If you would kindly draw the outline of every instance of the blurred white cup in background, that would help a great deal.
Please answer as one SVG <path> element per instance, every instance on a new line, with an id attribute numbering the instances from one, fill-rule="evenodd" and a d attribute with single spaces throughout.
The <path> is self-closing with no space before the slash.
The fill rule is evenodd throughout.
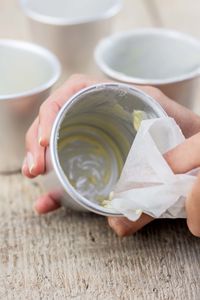
<path id="1" fill-rule="evenodd" d="M 20 167 L 22 159 L 24 155 L 24 146 L 25 134 L 28 128 L 31 124 L 38 113 L 39 108 L 41 104 L 48 96 L 52 87 L 59 77 L 61 72 L 60 64 L 57 58 L 49 51 L 39 46 L 25 42 L 13 40 L 0 40 L 0 126 L 0 172 L 12 170 Z"/>
<path id="2" fill-rule="evenodd" d="M 102 40 L 98 45 L 95 51 L 95 55 L 96 63 L 105 74 L 114 79 L 119 81 L 142 85 L 149 85 L 157 87 L 163 91 L 166 95 L 180 103 L 192 109 L 194 108 L 195 93 L 198 86 L 198 78 L 200 74 L 200 41 L 185 34 L 171 30 L 152 28 L 144 28 L 126 32 L 117 33 Z"/>
<path id="3" fill-rule="evenodd" d="M 122 4 L 122 0 L 41 0 L 20 0 L 21 6 L 25 14 L 28 18 L 32 39 L 36 42 L 52 50 L 58 57 L 65 68 L 72 72 L 83 71 L 93 59 L 93 51 L 98 40 L 111 32 L 112 18 L 120 11 Z"/>

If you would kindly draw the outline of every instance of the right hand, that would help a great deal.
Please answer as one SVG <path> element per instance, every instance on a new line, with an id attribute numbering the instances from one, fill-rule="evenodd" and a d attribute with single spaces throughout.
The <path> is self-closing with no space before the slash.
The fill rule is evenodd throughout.
<path id="1" fill-rule="evenodd" d="M 41 105 L 38 117 L 35 120 L 29 129 L 26 135 L 26 156 L 23 163 L 22 170 L 23 175 L 31 179 L 45 172 L 45 150 L 49 144 L 50 136 L 53 123 L 60 109 L 69 98 L 79 91 L 96 83 L 97 81 L 90 79 L 84 75 L 80 74 L 76 74 L 78 75 L 73 75 L 59 88 Z M 40 214 L 47 213 L 56 209 L 60 207 L 59 201 L 50 194 L 47 194 L 40 197 L 36 202 L 34 206 L 35 210 Z"/>

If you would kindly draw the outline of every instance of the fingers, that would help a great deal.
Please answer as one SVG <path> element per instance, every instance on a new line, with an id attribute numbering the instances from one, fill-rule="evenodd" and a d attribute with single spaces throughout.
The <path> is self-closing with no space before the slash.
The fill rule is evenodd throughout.
<path id="1" fill-rule="evenodd" d="M 188 139 L 182 144 L 173 149 L 166 154 L 165 153 L 165 157 L 172 169 L 176 173 L 184 173 L 189 171 L 200 166 L 200 133 L 199 133 Z M 190 193 L 187 198 L 185 205 L 187 217 L 187 221 L 188 227 L 192 234 L 200 238 L 200 174 L 199 174 L 195 183 Z"/>
<path id="2" fill-rule="evenodd" d="M 40 109 L 39 116 L 34 122 L 28 131 L 26 137 L 26 149 L 27 153 L 24 161 L 22 169 L 22 173 L 27 177 L 32 178 L 40 174 L 44 173 L 45 169 L 45 147 L 47 147 L 49 143 L 50 135 L 54 120 L 60 109 L 65 102 L 73 95 L 80 90 L 88 86 L 92 85 L 95 81 L 91 80 L 87 77 L 83 75 L 73 75 L 65 84 L 56 91 L 42 104 Z"/>
<path id="3" fill-rule="evenodd" d="M 30 178 L 32 178 L 40 174 L 44 173 L 45 169 L 45 149 L 39 145 L 38 138 L 38 128 L 39 120 L 37 117 L 36 119 L 28 131 L 26 135 L 26 155 L 22 168 L 22 173 L 26 176 Z"/>
<path id="4" fill-rule="evenodd" d="M 158 89 L 154 87 L 147 86 L 141 87 L 143 86 L 137 86 L 143 91 L 151 96 L 160 104 L 170 117 L 174 118 L 182 130 L 182 131 L 186 138 L 187 138 L 199 132 L 200 130 L 200 117 L 196 114 L 185 107 L 172 100 L 165 95 Z"/>
<path id="5" fill-rule="evenodd" d="M 187 221 L 188 227 L 191 232 L 194 236 L 200 237 L 200 174 L 199 174 L 191 192 L 190 193 L 186 201 L 186 205 Z"/>
<path id="6" fill-rule="evenodd" d="M 83 75 L 73 75 L 64 85 L 52 94 L 42 105 L 40 109 L 39 116 L 34 122 L 28 131 L 26 137 L 26 149 L 27 153 L 23 164 L 22 171 L 25 176 L 32 178 L 40 174 L 44 173 L 45 169 L 45 148 L 48 146 L 52 127 L 54 121 L 60 109 L 67 100 L 73 95 L 80 90 L 89 86 L 95 83 L 95 81 L 91 80 L 87 77 Z M 41 197 L 36 201 L 35 207 L 36 211 L 40 214 L 46 213 L 54 210 L 60 207 L 60 205 L 50 194 Z"/>
<path id="7" fill-rule="evenodd" d="M 71 76 L 69 80 L 42 104 L 39 114 L 39 142 L 41 146 L 47 147 L 49 143 L 50 136 L 53 123 L 60 109 L 67 100 L 76 93 L 84 88 L 85 88 L 95 83 L 96 81 L 90 79 L 84 75 L 79 74 L 81 75 L 75 75 Z"/>
<path id="8" fill-rule="evenodd" d="M 175 174 L 178 174 L 185 173 L 191 170 L 200 166 L 200 133 L 197 134 L 185 140 L 185 142 L 179 145 L 165 154 L 163 155 Z"/>
<path id="9" fill-rule="evenodd" d="M 131 235 L 135 233 L 146 225 L 154 219 L 150 216 L 145 214 L 142 214 L 140 218 L 135 222 L 133 222 L 129 220 L 124 217 L 108 217 L 108 223 L 111 228 L 116 232 L 118 236 L 122 237 Z"/>
<path id="10" fill-rule="evenodd" d="M 37 118 L 29 130 L 26 137 L 26 145 L 27 153 L 23 167 L 23 173 L 30 178 L 37 176 L 45 171 L 45 147 L 48 147 L 52 126 L 57 114 L 64 103 L 73 95 L 80 90 L 89 86 L 95 83 L 95 81 L 89 79 L 83 75 L 73 75 L 66 83 L 44 102 L 40 109 L 39 118 Z M 179 125 L 182 129 L 185 136 L 188 137 L 200 130 L 200 118 L 196 115 L 185 108 L 182 107 L 165 96 L 158 90 L 150 87 L 145 87 L 140 89 L 142 89 L 148 93 L 160 103 L 170 116 L 174 117 Z M 200 140 L 198 134 L 197 137 L 187 141 L 166 154 L 164 156 L 175 173 L 184 173 L 199 165 L 198 154 L 200 149 L 198 140 Z M 123 218 L 109 218 L 109 225 L 121 236 L 131 234 L 142 228 L 145 225 L 153 219 L 149 216 L 143 214 L 137 222 L 132 222 Z M 47 195 L 37 200 L 35 207 L 39 213 L 45 213 L 53 210 L 61 206 L 53 198 Z M 191 145 L 194 150 L 191 156 Z M 190 224 L 189 219 L 188 217 L 188 224 Z M 189 207 L 189 212 L 191 211 Z"/>
<path id="11" fill-rule="evenodd" d="M 36 202 L 34 206 L 35 209 L 37 213 L 42 214 L 44 214 L 53 211 L 57 209 L 61 206 L 59 202 L 58 202 L 50 196 L 52 195 L 46 194 L 48 195 L 41 196 Z"/>

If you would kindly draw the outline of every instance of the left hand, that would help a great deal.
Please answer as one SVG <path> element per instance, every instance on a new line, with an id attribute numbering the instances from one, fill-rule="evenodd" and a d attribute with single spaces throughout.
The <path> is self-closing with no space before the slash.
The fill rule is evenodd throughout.
<path id="1" fill-rule="evenodd" d="M 88 87 L 98 82 L 83 75 L 73 75 L 65 84 L 51 95 L 41 106 L 39 115 L 34 122 L 27 133 L 26 138 L 26 148 L 27 152 L 22 169 L 23 174 L 29 178 L 33 178 L 45 172 L 45 149 L 48 145 L 52 126 L 58 112 L 64 103 L 73 95 L 81 89 Z M 200 129 L 200 117 L 171 100 L 162 93 L 156 88 L 145 86 L 147 87 L 138 87 L 151 96 L 161 104 L 169 116 L 173 117 L 181 128 L 184 134 L 187 138 L 193 135 L 195 136 L 190 138 L 184 143 L 165 155 L 167 161 L 175 173 L 183 173 L 190 170 L 195 167 L 200 166 L 200 160 L 198 159 L 200 151 L 200 134 L 196 134 Z M 186 207 L 188 219 L 188 224 L 189 228 L 194 235 L 200 235 L 200 201 L 198 201 L 198 195 L 200 195 L 200 177 L 199 177 L 186 203 Z M 152 220 L 150 216 L 143 214 L 138 221 L 132 222 L 124 218 L 118 218 L 108 217 L 109 224 L 119 236 L 126 236 L 134 233 Z M 41 197 L 36 201 L 35 208 L 38 213 L 42 214 L 57 209 L 61 205 L 50 195 L 48 194 Z"/>

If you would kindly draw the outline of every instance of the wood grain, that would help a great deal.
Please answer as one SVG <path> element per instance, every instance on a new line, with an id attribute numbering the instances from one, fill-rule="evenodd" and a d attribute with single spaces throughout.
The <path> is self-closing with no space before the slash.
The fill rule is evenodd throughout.
<path id="1" fill-rule="evenodd" d="M 38 216 L 33 212 L 32 207 L 35 198 L 41 193 L 41 189 L 34 182 L 23 179 L 20 175 L 0 177 L 1 196 L 0 203 L 0 299 L 146 299 L 199 299 L 200 288 L 199 284 L 200 280 L 200 240 L 191 236 L 188 231 L 184 221 L 158 221 L 134 236 L 123 239 L 116 237 L 108 227 L 105 218 L 88 213 L 82 214 L 76 213 L 62 209 L 46 216 Z"/>

